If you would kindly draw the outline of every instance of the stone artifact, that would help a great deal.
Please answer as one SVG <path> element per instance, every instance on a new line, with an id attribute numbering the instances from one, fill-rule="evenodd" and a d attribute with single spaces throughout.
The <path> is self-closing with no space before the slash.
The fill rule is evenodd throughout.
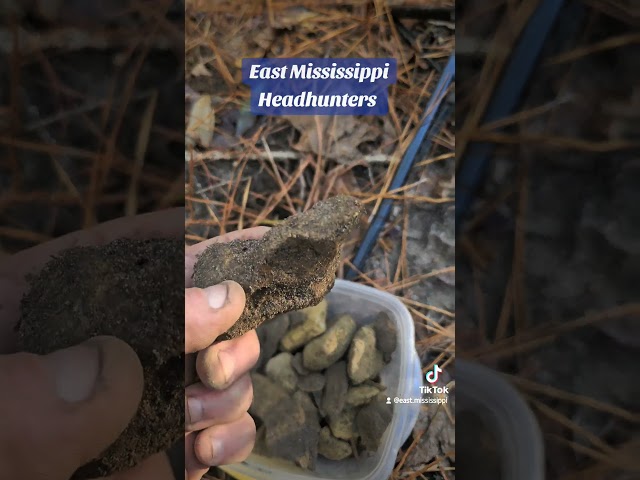
<path id="1" fill-rule="evenodd" d="M 224 340 L 237 337 L 281 313 L 317 305 L 334 285 L 336 271 L 340 265 L 342 244 L 357 225 L 364 211 L 359 201 L 349 196 L 336 196 L 320 202 L 306 212 L 288 218 L 267 232 L 262 239 L 216 243 L 207 248 L 199 257 L 194 267 L 193 279 L 195 287 L 204 288 L 229 280 L 239 282 L 246 294 L 246 306 L 241 318 L 219 339 Z"/>

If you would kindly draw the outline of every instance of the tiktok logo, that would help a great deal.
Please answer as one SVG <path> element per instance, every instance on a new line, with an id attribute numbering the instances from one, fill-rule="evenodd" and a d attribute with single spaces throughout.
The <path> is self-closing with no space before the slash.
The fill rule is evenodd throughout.
<path id="1" fill-rule="evenodd" d="M 437 382 L 439 377 L 439 372 L 440 374 L 443 370 L 436 364 L 433 369 L 426 374 L 426 379 L 428 383 L 433 384 Z"/>

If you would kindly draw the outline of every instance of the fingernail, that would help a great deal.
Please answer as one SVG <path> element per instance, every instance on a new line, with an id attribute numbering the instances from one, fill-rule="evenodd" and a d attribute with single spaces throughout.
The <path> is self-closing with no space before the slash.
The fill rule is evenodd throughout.
<path id="1" fill-rule="evenodd" d="M 218 309 L 222 307 L 226 302 L 228 295 L 228 285 L 224 283 L 205 288 L 204 290 L 207 296 L 208 302 L 211 308 Z"/>
<path id="2" fill-rule="evenodd" d="M 234 357 L 225 351 L 223 350 L 217 353 L 218 360 L 218 364 L 222 374 L 223 379 L 222 383 L 219 387 L 226 387 L 230 382 L 234 373 L 235 365 Z"/>
<path id="3" fill-rule="evenodd" d="M 187 417 L 190 425 L 194 425 L 202 420 L 203 416 L 203 404 L 198 398 L 194 397 L 188 397 L 187 400 L 188 415 Z"/>
<path id="4" fill-rule="evenodd" d="M 212 438 L 210 443 L 211 447 L 211 457 L 209 463 L 210 466 L 216 466 L 223 462 L 222 461 L 224 457 L 224 447 L 222 442 L 218 439 Z"/>
<path id="5" fill-rule="evenodd" d="M 102 365 L 102 353 L 98 342 L 89 341 L 79 345 L 51 353 L 45 357 L 45 362 L 50 370 L 54 380 L 58 397 L 67 402 L 76 403 L 88 400 L 95 390 L 98 383 Z"/>

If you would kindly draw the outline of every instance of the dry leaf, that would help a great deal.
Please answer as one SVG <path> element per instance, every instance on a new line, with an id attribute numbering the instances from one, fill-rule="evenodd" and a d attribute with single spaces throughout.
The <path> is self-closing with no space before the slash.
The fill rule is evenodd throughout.
<path id="1" fill-rule="evenodd" d="M 204 147 L 210 146 L 211 141 L 215 124 L 215 113 L 212 104 L 212 99 L 210 95 L 203 95 L 195 102 L 191 110 L 186 131 L 186 140 L 187 146 L 191 146 L 198 144 Z"/>
<path id="2" fill-rule="evenodd" d="M 311 20 L 318 17 L 318 14 L 303 7 L 291 7 L 281 11 L 274 12 L 272 20 L 272 27 L 278 29 L 291 29 Z"/>
<path id="3" fill-rule="evenodd" d="M 191 70 L 190 75 L 194 77 L 198 77 L 203 76 L 211 77 L 212 75 L 211 73 L 203 63 L 199 63 Z"/>
<path id="4" fill-rule="evenodd" d="M 294 147 L 297 151 L 320 153 L 330 158 L 343 162 L 359 159 L 363 156 L 357 147 L 363 143 L 376 139 L 378 134 L 364 119 L 353 116 L 287 116 L 286 118 L 301 135 L 299 142 Z"/>

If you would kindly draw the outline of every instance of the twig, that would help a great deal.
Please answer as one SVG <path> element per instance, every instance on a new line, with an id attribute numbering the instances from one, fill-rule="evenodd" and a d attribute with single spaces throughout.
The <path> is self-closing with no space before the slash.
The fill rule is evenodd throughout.
<path id="1" fill-rule="evenodd" d="M 280 151 L 271 151 L 271 153 L 264 151 L 252 153 L 231 150 L 227 151 L 213 150 L 203 152 L 190 152 L 190 155 L 185 156 L 185 161 L 236 161 L 241 157 L 246 158 L 250 161 L 270 160 L 271 157 L 274 161 L 281 161 L 301 160 L 307 156 L 308 152 Z M 362 160 L 368 163 L 380 163 L 384 164 L 389 163 L 393 160 L 393 156 L 384 154 L 369 154 L 362 156 Z M 341 157 L 324 154 L 326 159 L 337 160 Z"/>

